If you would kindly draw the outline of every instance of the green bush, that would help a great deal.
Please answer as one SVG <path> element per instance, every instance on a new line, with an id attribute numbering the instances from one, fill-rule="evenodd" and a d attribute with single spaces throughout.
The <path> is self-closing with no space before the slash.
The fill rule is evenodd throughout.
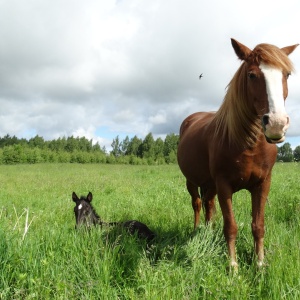
<path id="1" fill-rule="evenodd" d="M 65 151 L 59 151 L 57 154 L 57 161 L 61 163 L 67 163 L 71 162 L 71 157 L 70 153 L 69 153 Z"/>
<path id="2" fill-rule="evenodd" d="M 43 162 L 45 162 L 41 154 L 41 149 L 37 148 L 26 148 L 24 151 L 24 156 L 25 162 L 32 164 Z"/>
<path id="3" fill-rule="evenodd" d="M 16 145 L 18 144 L 10 146 L 5 146 L 3 149 L 3 159 L 2 159 L 4 164 L 13 164 L 24 163 L 26 160 L 24 152 L 21 145 Z"/>

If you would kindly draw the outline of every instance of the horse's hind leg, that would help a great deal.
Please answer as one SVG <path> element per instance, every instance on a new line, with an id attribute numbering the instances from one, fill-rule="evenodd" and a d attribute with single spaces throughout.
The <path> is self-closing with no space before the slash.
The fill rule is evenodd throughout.
<path id="1" fill-rule="evenodd" d="M 215 200 L 216 192 L 215 188 L 207 188 L 209 189 L 204 188 L 200 188 L 202 200 L 204 204 L 205 214 L 205 221 L 207 225 L 211 220 L 216 211 L 215 204 Z"/>
<path id="2" fill-rule="evenodd" d="M 198 186 L 194 185 L 194 184 L 187 180 L 186 184 L 189 194 L 191 195 L 192 205 L 194 212 L 194 229 L 196 229 L 199 224 L 200 217 L 201 203 L 202 203 L 201 200 L 199 192 Z"/>

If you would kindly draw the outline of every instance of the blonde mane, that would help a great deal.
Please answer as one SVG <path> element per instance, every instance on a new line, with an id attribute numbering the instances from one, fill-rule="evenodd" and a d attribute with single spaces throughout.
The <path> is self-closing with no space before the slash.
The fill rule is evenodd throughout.
<path id="1" fill-rule="evenodd" d="M 215 142 L 221 142 L 228 140 L 230 145 L 235 144 L 247 147 L 253 147 L 262 131 L 261 122 L 260 118 L 257 115 L 252 104 L 248 101 L 247 88 L 247 63 L 254 63 L 258 65 L 263 62 L 265 64 L 276 68 L 281 69 L 285 72 L 289 73 L 293 71 L 293 67 L 292 63 L 286 54 L 279 48 L 275 46 L 267 44 L 258 44 L 247 59 L 247 62 L 243 62 L 228 85 L 227 87 L 227 91 L 220 109 L 216 113 L 214 118 L 212 121 L 215 127 L 215 132 L 214 136 Z"/>

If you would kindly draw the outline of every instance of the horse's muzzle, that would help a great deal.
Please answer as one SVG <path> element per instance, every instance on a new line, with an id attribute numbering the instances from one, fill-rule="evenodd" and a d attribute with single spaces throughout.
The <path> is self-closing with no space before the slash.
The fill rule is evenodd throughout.
<path id="1" fill-rule="evenodd" d="M 285 136 L 284 136 L 279 139 L 272 139 L 268 138 L 265 134 L 266 141 L 269 143 L 274 144 L 281 143 L 285 140 Z"/>
<path id="2" fill-rule="evenodd" d="M 270 114 L 265 114 L 262 118 L 262 125 L 267 142 L 274 144 L 283 142 L 285 139 L 285 135 L 287 130 L 289 126 L 289 118 L 287 114 L 283 114 L 269 113 Z"/>

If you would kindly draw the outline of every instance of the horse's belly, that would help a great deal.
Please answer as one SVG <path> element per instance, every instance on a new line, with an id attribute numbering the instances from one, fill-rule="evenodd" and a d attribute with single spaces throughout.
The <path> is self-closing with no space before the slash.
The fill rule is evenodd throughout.
<path id="1" fill-rule="evenodd" d="M 209 181 L 211 177 L 209 169 L 209 157 L 208 153 L 207 148 L 204 142 L 200 141 L 199 143 L 195 143 L 195 141 L 191 138 L 187 136 L 181 140 L 178 146 L 178 154 L 177 152 L 179 166 L 184 176 L 191 182 L 198 186 L 200 186 L 205 182 Z M 199 136 L 197 137 L 199 142 Z"/>

